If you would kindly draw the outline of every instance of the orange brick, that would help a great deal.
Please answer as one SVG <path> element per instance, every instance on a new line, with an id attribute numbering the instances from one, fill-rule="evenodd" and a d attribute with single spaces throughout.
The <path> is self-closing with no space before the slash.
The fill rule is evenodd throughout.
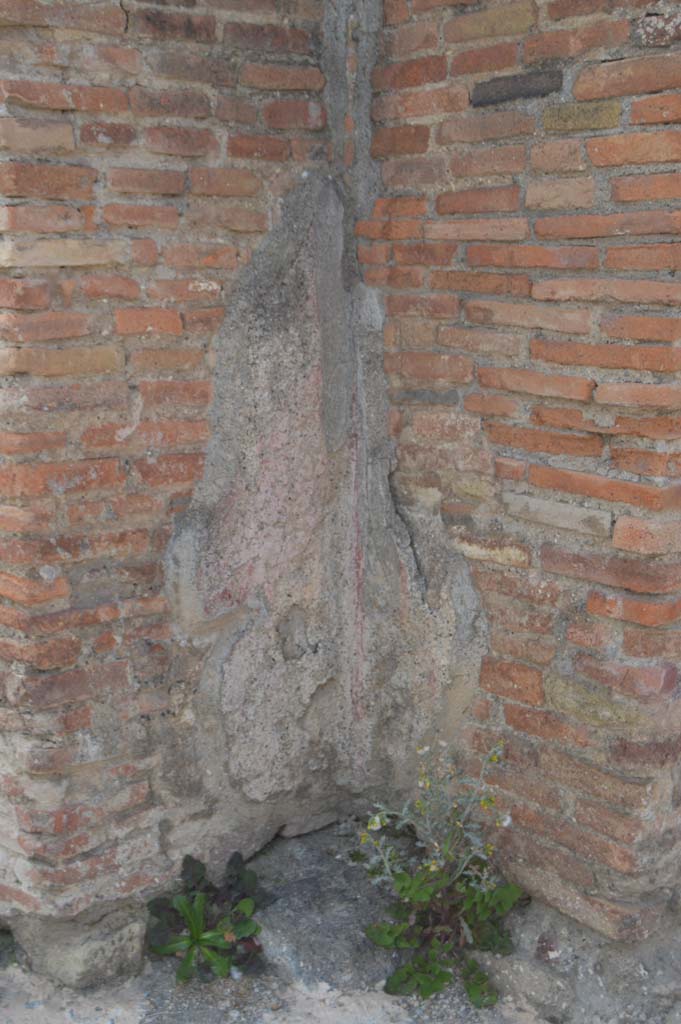
<path id="1" fill-rule="evenodd" d="M 155 169 L 117 167 L 111 169 L 108 173 L 108 179 L 109 187 L 117 192 L 144 194 L 173 195 L 181 194 L 184 189 L 185 176 L 183 172 Z"/>
<path id="2" fill-rule="evenodd" d="M 472 380 L 473 361 L 468 357 L 453 355 L 444 355 L 415 352 L 405 352 L 394 354 L 388 354 L 385 358 L 385 367 L 387 373 L 410 379 L 452 383 L 463 383 Z"/>
<path id="3" fill-rule="evenodd" d="M 486 657 L 483 661 L 481 670 L 480 683 L 482 688 L 504 698 L 531 705 L 541 705 L 543 701 L 543 693 L 542 674 L 538 669 L 519 662 L 508 662 Z"/>
<path id="4" fill-rule="evenodd" d="M 618 166 L 632 164 L 647 164 L 675 162 L 681 159 L 681 131 L 669 130 L 652 134 L 648 132 L 626 133 L 598 138 L 593 138 L 586 141 L 587 153 L 593 164 L 599 167 L 608 166 Z"/>
<path id="5" fill-rule="evenodd" d="M 520 190 L 518 186 L 503 187 L 482 189 L 470 189 L 447 193 L 438 196 L 436 203 L 437 212 L 444 215 L 463 213 L 512 212 L 519 209 L 520 195 Z"/>
<path id="6" fill-rule="evenodd" d="M 325 77 L 318 68 L 302 66 L 289 66 L 277 64 L 267 64 L 247 63 L 241 68 L 240 81 L 243 86 L 263 90 L 290 91 L 320 91 L 325 85 Z"/>
<path id="7" fill-rule="evenodd" d="M 375 68 L 372 77 L 373 87 L 378 91 L 387 91 L 414 87 L 442 81 L 447 77 L 447 59 L 443 56 L 429 56 L 382 66 Z"/>
<path id="8" fill-rule="evenodd" d="M 525 303 L 513 303 L 494 301 L 471 300 L 465 303 L 466 316 L 472 323 L 487 324 L 497 324 L 565 333 L 586 334 L 590 332 L 592 324 L 592 314 L 587 310 L 569 310 L 563 309 L 559 311 L 537 302 Z"/>
<path id="9" fill-rule="evenodd" d="M 134 335 L 148 333 L 154 333 L 169 334 L 175 336 L 181 335 L 183 329 L 181 317 L 176 311 L 150 307 L 144 308 L 118 309 L 115 314 L 116 329 L 118 333 L 125 335 Z"/>
<path id="10" fill-rule="evenodd" d="M 620 549 L 637 553 L 654 555 L 672 553 L 678 553 L 681 549 L 681 535 L 678 528 L 678 523 L 668 522 L 655 522 L 629 516 L 621 516 L 616 520 L 613 536 L 613 546 Z"/>
<path id="11" fill-rule="evenodd" d="M 428 149 L 430 130 L 427 125 L 403 125 L 405 126 L 377 128 L 373 135 L 371 152 L 374 157 L 379 158 L 399 154 L 415 154 L 424 153 Z"/>
<path id="12" fill-rule="evenodd" d="M 478 367 L 478 381 L 484 387 L 550 397 L 560 397 L 580 401 L 589 401 L 594 385 L 590 380 L 580 377 L 543 374 L 535 371 L 510 368 Z"/>
<path id="13" fill-rule="evenodd" d="M 565 246 L 553 247 L 528 244 L 522 245 L 500 244 L 472 244 L 467 247 L 467 260 L 470 265 L 476 265 L 512 268 L 591 269 L 597 268 L 599 264 L 597 249 L 587 246 Z"/>
<path id="14" fill-rule="evenodd" d="M 602 476 L 598 474 L 580 472 L 548 466 L 532 465 L 529 469 L 529 482 L 540 488 L 568 492 L 611 502 L 620 502 L 654 510 L 662 510 L 679 506 L 681 497 L 681 488 L 670 487 L 666 488 L 643 484 Z"/>
<path id="15" fill-rule="evenodd" d="M 670 54 L 620 60 L 585 68 L 578 77 L 575 83 L 573 92 L 576 99 L 585 100 L 660 92 L 681 87 L 681 70 L 675 56 Z"/>

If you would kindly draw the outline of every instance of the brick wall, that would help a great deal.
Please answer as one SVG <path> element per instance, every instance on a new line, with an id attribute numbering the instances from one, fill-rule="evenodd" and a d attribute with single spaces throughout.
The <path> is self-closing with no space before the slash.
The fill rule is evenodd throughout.
<path id="1" fill-rule="evenodd" d="M 494 772 L 500 808 L 512 812 L 515 827 L 503 846 L 510 872 L 579 920 L 613 935 L 633 937 L 656 919 L 656 901 L 672 890 L 678 879 L 678 758 L 681 742 L 676 662 L 681 652 L 680 470 L 679 301 L 681 161 L 681 19 L 670 4 L 651 17 L 644 3 L 613 0 L 553 0 L 469 3 L 450 0 L 386 0 L 382 63 L 375 70 L 373 156 L 382 163 L 383 196 L 356 232 L 366 281 L 385 292 L 385 346 L 397 456 L 396 489 L 417 530 L 435 516 L 447 529 L 450 552 L 465 558 L 486 615 L 488 640 L 469 737 L 480 753 L 501 737 L 506 743 L 506 766 Z"/>
<path id="2" fill-rule="evenodd" d="M 466 737 L 478 754 L 503 737 L 507 759 L 494 773 L 500 807 L 515 820 L 503 846 L 508 869 L 530 888 L 586 923 L 618 937 L 642 935 L 676 883 L 679 719 L 676 699 L 681 607 L 678 342 L 679 261 L 681 128 L 681 28 L 672 3 L 651 18 L 642 2 L 607 0 L 385 0 L 380 64 L 374 70 L 373 139 L 356 118 L 352 83 L 333 113 L 338 164 L 364 169 L 367 143 L 382 174 L 382 194 L 356 233 L 365 282 L 384 300 L 387 375 L 396 458 L 393 490 L 418 559 L 435 527 L 446 535 L 444 560 L 464 567 L 481 612 L 486 647 Z M 0 251 L 0 370 L 3 374 L 0 482 L 0 648 L 2 684 L 0 915 L 18 910 L 74 914 L 92 904 L 157 889 L 178 867 L 166 855 L 156 779 L 163 721 L 192 711 L 173 704 L 173 679 L 190 677 L 166 601 L 163 564 L 168 542 L 204 471 L 216 338 L 235 282 L 281 215 L 281 199 L 313 168 L 330 169 L 321 54 L 323 4 L 317 0 L 127 0 L 123 3 L 0 0 L 0 190 L 4 197 Z M 359 542 L 350 552 L 353 594 L 346 600 L 360 656 L 369 645 L 360 595 L 375 566 Z M 353 666 L 353 715 L 392 687 L 399 671 L 383 656 L 373 674 Z M 347 26 L 350 77 L 363 71 L 355 44 L 365 27 L 357 16 Z M 418 672 L 421 645 L 408 638 L 396 661 Z M 438 670 L 429 668 L 419 686 L 436 704 Z M 398 594 L 403 623 L 411 584 L 401 564 Z M 346 518 L 359 538 L 365 513 L 356 504 Z M 175 793 L 176 821 L 199 812 Z M 454 631 L 445 613 L 434 650 Z M 354 419 L 351 464 L 357 466 L 359 419 Z M 420 613 L 433 629 L 437 610 L 428 602 Z M 191 754 L 177 758 L 191 780 Z M 352 470 L 352 487 L 361 496 L 363 479 Z"/>
<path id="3" fill-rule="evenodd" d="M 326 151 L 323 76 L 318 66 L 321 6 L 316 0 L 221 0 L 111 3 L 0 0 L 0 191 L 4 198 L 0 247 L 0 370 L 3 375 L 0 483 L 0 605 L 2 676 L 2 854 L 0 858 L 0 909 L 79 910 L 98 899 L 120 897 L 161 883 L 164 870 L 158 812 L 151 790 L 154 724 L 169 712 L 170 627 L 163 587 L 163 555 L 176 517 L 185 508 L 200 474 L 208 435 L 213 341 L 223 317 L 232 282 L 279 216 L 279 200 Z"/>

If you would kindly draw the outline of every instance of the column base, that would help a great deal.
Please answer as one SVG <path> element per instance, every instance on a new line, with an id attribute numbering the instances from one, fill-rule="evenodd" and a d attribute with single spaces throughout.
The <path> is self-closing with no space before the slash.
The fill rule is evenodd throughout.
<path id="1" fill-rule="evenodd" d="M 91 911 L 71 920 L 59 920 L 31 915 L 22 916 L 12 922 L 12 930 L 18 944 L 24 952 L 31 970 L 77 990 L 100 985 L 116 977 L 133 975 L 141 970 L 147 919 L 146 908 L 137 905 L 113 909 L 109 912 Z"/>

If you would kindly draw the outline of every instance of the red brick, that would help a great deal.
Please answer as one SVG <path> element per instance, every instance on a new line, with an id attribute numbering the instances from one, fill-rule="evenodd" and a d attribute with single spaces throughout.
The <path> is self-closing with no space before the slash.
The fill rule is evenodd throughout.
<path id="1" fill-rule="evenodd" d="M 681 122 L 681 96 L 677 92 L 663 96 L 654 96 L 634 101 L 631 106 L 631 124 L 675 123 Z"/>
<path id="2" fill-rule="evenodd" d="M 256 159 L 280 162 L 284 162 L 290 157 L 290 145 L 287 140 L 275 137 L 262 135 L 231 135 L 228 141 L 228 152 L 230 156 L 245 159 Z"/>
<path id="3" fill-rule="evenodd" d="M 522 172 L 525 166 L 525 147 L 521 145 L 498 145 L 490 147 L 481 148 L 477 147 L 466 152 L 456 153 L 452 156 L 450 166 L 451 173 L 456 177 L 469 177 L 486 178 L 492 175 L 507 175 Z"/>
<path id="4" fill-rule="evenodd" d="M 446 22 L 444 28 L 445 40 L 449 43 L 458 43 L 473 39 L 520 34 L 532 29 L 536 19 L 534 4 L 521 0 L 521 2 L 505 4 L 502 18 L 497 10 L 488 8 L 471 14 L 461 14 Z"/>
<path id="5" fill-rule="evenodd" d="M 562 139 L 538 143 L 531 147 L 530 162 L 533 170 L 543 173 L 564 173 L 570 171 L 576 172 L 586 170 L 587 164 L 582 151 L 582 142 L 578 139 Z"/>
<path id="6" fill-rule="evenodd" d="M 263 110 L 263 117 L 266 125 L 270 128 L 276 130 L 284 130 L 299 129 L 309 131 L 322 131 L 326 124 L 326 113 L 324 108 L 318 101 L 291 99 L 289 100 L 276 100 L 266 104 Z"/>
<path id="7" fill-rule="evenodd" d="M 491 354 L 508 357 L 518 356 L 524 348 L 522 340 L 517 336 L 510 333 L 504 333 L 476 328 L 460 327 L 454 327 L 442 325 L 438 331 L 438 345 L 462 349 L 466 351 L 481 354 Z"/>
<path id="8" fill-rule="evenodd" d="M 456 143 L 474 143 L 492 140 L 532 135 L 536 128 L 535 118 L 529 115 L 513 112 L 499 113 L 495 112 L 487 113 L 472 112 L 463 114 L 443 122 L 440 126 L 437 137 L 438 143 L 445 145 Z"/>
<path id="9" fill-rule="evenodd" d="M 26 678 L 24 682 L 24 693 L 20 695 L 19 703 L 25 703 L 37 708 L 46 708 L 91 699 L 97 699 L 99 695 L 109 692 L 115 694 L 129 687 L 127 662 L 117 661 L 98 665 L 96 669 L 74 669 L 70 671 Z"/>
<path id="10" fill-rule="evenodd" d="M 474 217 L 470 219 L 442 220 L 425 223 L 425 234 L 427 239 L 448 239 L 464 241 L 471 240 L 487 240 L 492 239 L 512 241 L 525 239 L 529 233 L 528 221 L 523 217 L 492 218 Z"/>
<path id="11" fill-rule="evenodd" d="M 652 565 L 649 559 L 626 558 L 621 556 L 603 556 L 591 553 L 580 553 L 564 550 L 546 543 L 541 550 L 541 565 L 546 572 L 555 573 L 589 582 L 593 582 L 645 594 L 669 594 L 678 590 L 678 577 L 679 567 L 675 565 Z"/>
<path id="12" fill-rule="evenodd" d="M 65 205 L 52 204 L 48 205 L 21 205 L 5 206 L 0 212 L 0 227 L 7 232 L 46 234 L 51 233 L 84 232 L 93 230 L 93 207 L 76 208 Z"/>
<path id="13" fill-rule="evenodd" d="M 91 168 L 78 166 L 19 163 L 6 162 L 0 165 L 0 192 L 9 197 L 21 197 L 67 199 L 89 199 L 93 197 L 93 186 L 97 176 L 97 171 Z"/>
<path id="14" fill-rule="evenodd" d="M 593 382 L 585 378 L 570 376 L 549 375 L 529 370 L 509 368 L 478 367 L 478 380 L 483 387 L 522 392 L 527 394 L 567 398 L 578 401 L 589 401 L 593 388 Z"/>
<path id="15" fill-rule="evenodd" d="M 512 417 L 517 416 L 520 410 L 519 404 L 513 400 L 501 395 L 487 395 L 479 393 L 466 395 L 464 402 L 464 407 L 467 411 L 477 413 L 484 416 L 493 416 Z"/>
<path id="16" fill-rule="evenodd" d="M 678 553 L 681 549 L 681 535 L 678 529 L 678 524 L 671 522 L 656 522 L 628 516 L 621 516 L 616 520 L 613 536 L 613 547 L 641 554 L 656 554 Z"/>
<path id="17" fill-rule="evenodd" d="M 424 153 L 428 149 L 430 130 L 427 125 L 404 125 L 406 126 L 378 128 L 373 134 L 371 153 L 375 158 L 380 158 L 398 154 L 417 154 Z"/>
<path id="18" fill-rule="evenodd" d="M 50 581 L 38 580 L 17 576 L 4 572 L 0 572 L 0 596 L 22 605 L 31 607 L 35 605 L 47 603 L 69 596 L 70 588 L 67 580 L 59 576 Z"/>
<path id="19" fill-rule="evenodd" d="M 681 160 L 681 131 L 668 130 L 663 132 L 659 131 L 653 134 L 649 132 L 625 133 L 586 140 L 587 154 L 596 167 L 608 166 L 620 166 L 630 164 L 642 164 L 667 163 Z"/>
<path id="20" fill-rule="evenodd" d="M 681 385 L 629 384 L 599 384 L 594 393 L 594 401 L 600 404 L 636 406 L 647 408 L 677 408 L 681 403 Z"/>
<path id="21" fill-rule="evenodd" d="M 49 304 L 49 287 L 47 283 L 25 279 L 0 278 L 0 308 L 29 310 L 34 309 L 45 309 Z"/>
<path id="22" fill-rule="evenodd" d="M 216 19 L 211 15 L 200 15 L 185 13 L 142 9 L 130 11 L 129 16 L 128 31 L 132 34 L 159 40 L 184 40 L 189 43 L 211 43 L 216 41 Z"/>
<path id="23" fill-rule="evenodd" d="M 467 258 L 469 265 L 477 265 L 513 268 L 593 269 L 599 266 L 598 250 L 588 246 L 563 246 L 551 247 L 528 244 L 522 245 L 500 244 L 474 244 L 467 247 Z"/>
<path id="24" fill-rule="evenodd" d="M 403 293 L 389 295 L 386 300 L 386 308 L 389 316 L 418 316 L 436 319 L 450 319 L 457 315 L 459 306 L 456 296 L 445 295 L 441 294 L 427 295 Z"/>
<path id="25" fill-rule="evenodd" d="M 242 68 L 240 76 L 240 83 L 244 86 L 261 90 L 284 91 L 320 91 L 325 86 L 325 78 L 321 71 L 314 67 L 271 64 L 246 63 Z"/>
<path id="26" fill-rule="evenodd" d="M 28 497 L 61 493 L 79 493 L 87 491 L 114 488 L 124 482 L 124 477 L 116 459 L 85 460 L 60 463 L 24 463 L 4 466 L 0 471 L 0 478 L 6 497 Z"/>
<path id="27" fill-rule="evenodd" d="M 145 135 L 147 145 L 152 152 L 176 156 L 203 156 L 217 152 L 218 144 L 212 130 L 197 128 L 164 126 L 148 128 Z"/>
<path id="28" fill-rule="evenodd" d="M 134 300 L 140 298 L 141 290 L 139 285 L 135 280 L 119 275 L 91 275 L 80 279 L 80 286 L 83 294 L 92 299 L 103 299 L 118 298 L 126 300 Z"/>
<path id="29" fill-rule="evenodd" d="M 565 333 L 586 334 L 590 332 L 592 322 L 591 313 L 587 310 L 556 310 L 538 303 L 507 303 L 495 301 L 475 301 L 467 301 L 465 307 L 467 318 L 473 323 L 490 324 L 501 324 L 520 327 L 540 329 Z"/>
<path id="30" fill-rule="evenodd" d="M 216 112 L 216 117 L 220 119 L 231 123 L 252 125 L 256 123 L 258 119 L 258 109 L 256 105 L 245 100 L 234 96 L 219 96 L 217 101 Z"/>
<path id="31" fill-rule="evenodd" d="M 161 118 L 165 117 L 186 118 L 209 118 L 211 113 L 210 102 L 205 93 L 187 89 L 165 89 L 161 91 L 153 89 L 145 89 L 140 86 L 135 86 L 130 92 L 130 104 L 132 111 L 137 117 L 148 118 Z"/>
<path id="32" fill-rule="evenodd" d="M 597 214 L 567 215 L 545 217 L 537 220 L 535 227 L 538 238 L 592 238 L 628 235 L 681 233 L 681 215 L 671 211 L 651 211 L 601 215 Z"/>
<path id="33" fill-rule="evenodd" d="M 549 15 L 552 19 L 559 20 L 569 18 L 582 16 L 594 13 L 610 11 L 613 5 L 612 0 L 554 0 L 549 4 L 548 11 Z"/>
<path id="34" fill-rule="evenodd" d="M 465 51 L 454 55 L 451 62 L 450 75 L 465 75 L 516 67 L 518 60 L 518 43 L 501 43 L 490 46 L 485 46 Z"/>
<path id="35" fill-rule="evenodd" d="M 275 52 L 308 53 L 311 48 L 311 40 L 308 32 L 298 28 L 290 28 L 278 25 L 260 24 L 252 24 L 228 21 L 224 24 L 223 33 L 223 45 L 233 49 L 242 50 L 252 50 L 258 53 L 265 52 Z"/>
<path id="36" fill-rule="evenodd" d="M 539 488 L 558 490 L 612 502 L 620 502 L 654 510 L 678 507 L 681 500 L 681 490 L 674 487 L 657 487 L 593 474 L 546 466 L 532 465 L 529 471 L 529 481 Z"/>
<path id="37" fill-rule="evenodd" d="M 87 376 L 119 372 L 124 366 L 124 355 L 112 345 L 100 345 L 93 347 L 79 347 L 64 349 L 8 348 L 0 350 L 0 373 L 9 375 L 30 374 L 38 376 Z"/>
<path id="38" fill-rule="evenodd" d="M 526 189 L 525 205 L 529 209 L 555 209 L 568 208 L 575 209 L 592 207 L 596 192 L 595 182 L 590 179 L 582 178 L 567 178 L 557 179 L 552 179 L 529 182 Z"/>
<path id="39" fill-rule="evenodd" d="M 671 664 L 656 666 L 633 666 L 611 661 L 602 661 L 585 654 L 579 654 L 575 659 L 575 666 L 578 672 L 592 680 L 630 696 L 643 700 L 656 698 L 674 691 L 677 685 L 678 673 L 676 666 Z"/>
<path id="40" fill-rule="evenodd" d="M 183 172 L 156 169 L 134 168 L 123 168 L 117 167 L 110 170 L 108 174 L 109 187 L 116 192 L 141 194 L 180 195 L 184 190 L 185 176 Z"/>
<path id="41" fill-rule="evenodd" d="M 498 188 L 470 189 L 447 193 L 438 196 L 436 203 L 437 212 L 444 215 L 463 213 L 511 212 L 519 209 L 520 195 L 520 190 L 518 186 L 507 186 Z"/>
<path id="42" fill-rule="evenodd" d="M 585 68 L 578 77 L 573 88 L 575 99 L 586 100 L 645 93 L 656 93 L 681 87 L 681 69 L 675 56 L 671 54 L 650 56 L 608 62 Z"/>
<path id="43" fill-rule="evenodd" d="M 160 456 L 156 458 L 137 461 L 135 465 L 135 469 L 144 483 L 149 486 L 161 488 L 179 489 L 185 489 L 192 486 L 200 478 L 203 468 L 204 457 L 199 454 L 176 454 Z"/>
<path id="44" fill-rule="evenodd" d="M 59 2 L 39 0 L 0 0 L 0 25 L 9 25 L 45 27 L 74 30 L 89 33 L 109 35 L 123 35 L 126 24 L 126 15 L 119 5 L 107 3 L 90 3 L 86 6 L 74 5 L 70 2 Z"/>
<path id="45" fill-rule="evenodd" d="M 472 360 L 468 357 L 453 355 L 445 355 L 415 352 L 404 352 L 385 355 L 385 367 L 387 373 L 409 379 L 451 383 L 463 383 L 471 380 L 473 365 Z"/>
<path id="46" fill-rule="evenodd" d="M 663 346 L 644 346 L 640 347 L 611 344 L 590 344 L 571 342 L 547 342 L 541 339 L 535 339 L 531 342 L 530 353 L 534 359 L 571 366 L 587 366 L 619 369 L 650 370 L 654 372 L 676 372 L 681 370 L 681 351 Z"/>
<path id="47" fill-rule="evenodd" d="M 647 341 L 672 342 L 681 340 L 681 324 L 677 318 L 654 316 L 630 315 L 632 316 L 605 316 L 600 324 L 604 333 L 611 337 Z"/>
<path id="48" fill-rule="evenodd" d="M 606 253 L 605 265 L 608 269 L 639 270 L 681 270 L 681 243 L 660 243 L 629 246 L 620 246 L 609 248 Z"/>
<path id="49" fill-rule="evenodd" d="M 468 91 L 464 86 L 450 84 L 443 86 L 406 92 L 402 91 L 382 93 L 375 98 L 372 105 L 372 116 L 374 121 L 405 120 L 464 110 L 469 104 Z"/>
<path id="50" fill-rule="evenodd" d="M 624 177 L 613 179 L 611 184 L 613 200 L 617 202 L 637 202 L 662 201 L 681 198 L 681 176 L 676 172 L 662 174 L 647 174 Z"/>
<path id="51" fill-rule="evenodd" d="M 602 453 L 603 443 L 600 438 L 547 431 L 496 423 L 486 423 L 485 432 L 493 443 L 506 447 L 517 448 L 529 451 L 541 451 L 559 455 L 570 455 L 586 457 L 596 457 Z"/>
<path id="52" fill-rule="evenodd" d="M 482 688 L 504 698 L 531 705 L 541 705 L 543 701 L 543 693 L 542 674 L 538 669 L 519 662 L 508 662 L 486 657 L 482 663 L 480 682 Z"/>
<path id="53" fill-rule="evenodd" d="M 238 250 L 232 245 L 204 243 L 196 245 L 175 245 L 167 247 L 164 251 L 164 259 L 168 266 L 182 268 L 209 268 L 236 269 L 238 262 Z"/>
<path id="54" fill-rule="evenodd" d="M 168 334 L 179 337 L 183 331 L 181 316 L 176 311 L 157 308 L 131 308 L 116 310 L 115 316 L 117 332 L 124 335 L 134 335 L 147 333 L 154 334 Z"/>
<path id="55" fill-rule="evenodd" d="M 593 591 L 588 595 L 586 607 L 587 611 L 592 614 L 645 626 L 654 626 L 665 625 L 678 621 L 681 617 L 681 597 L 669 601 L 655 600 L 647 600 Z"/>
<path id="56" fill-rule="evenodd" d="M 500 479 L 521 480 L 525 478 L 527 470 L 527 463 L 519 460 L 503 457 L 497 457 L 495 460 L 495 475 Z"/>
<path id="57" fill-rule="evenodd" d="M 625 43 L 629 35 L 629 21 L 609 19 L 592 23 L 580 28 L 550 31 L 531 36 L 526 40 L 524 48 L 524 58 L 526 63 L 575 57 L 594 49 L 605 48 L 616 48 Z"/>
<path id="58" fill-rule="evenodd" d="M 87 336 L 91 332 L 89 317 L 81 313 L 52 311 L 37 313 L 0 313 L 0 328 L 6 340 L 14 343 L 29 342 L 38 342 Z"/>
<path id="59" fill-rule="evenodd" d="M 443 81 L 447 75 L 447 59 L 443 56 L 427 56 L 408 61 L 377 67 L 374 71 L 372 77 L 373 87 L 379 91 L 386 91 L 421 86 L 431 83 Z"/>
<path id="60" fill-rule="evenodd" d="M 393 247 L 394 258 L 396 263 L 400 264 L 430 266 L 447 266 L 452 262 L 456 254 L 458 247 L 456 243 L 444 242 L 422 242 L 420 243 L 396 243 Z"/>
<path id="61" fill-rule="evenodd" d="M 1 80 L 0 85 L 0 96 L 4 101 L 32 107 L 65 111 L 74 109 L 74 104 L 69 90 L 59 83 L 55 83 L 40 81 L 21 81 Z"/>
<path id="62" fill-rule="evenodd" d="M 179 224 L 179 211 L 174 206 L 119 204 L 107 204 L 102 209 L 102 217 L 106 223 L 114 226 L 135 227 L 151 227 L 170 230 L 176 229 Z"/>
<path id="63" fill-rule="evenodd" d="M 511 275 L 488 273 L 480 273 L 465 271 L 449 270 L 445 271 L 433 271 L 430 276 L 430 284 L 432 288 L 438 290 L 474 292 L 505 295 L 528 296 L 530 289 L 530 282 L 526 275 Z"/>
<path id="64" fill-rule="evenodd" d="M 128 111 L 128 96 L 125 90 L 121 89 L 99 86 L 70 86 L 69 88 L 75 110 L 92 113 L 120 114 Z"/>
<path id="65" fill-rule="evenodd" d="M 112 122 L 93 122 L 82 125 L 80 132 L 80 140 L 83 145 L 100 145 L 114 147 L 123 147 L 131 145 L 137 138 L 136 130 L 132 125 Z"/>

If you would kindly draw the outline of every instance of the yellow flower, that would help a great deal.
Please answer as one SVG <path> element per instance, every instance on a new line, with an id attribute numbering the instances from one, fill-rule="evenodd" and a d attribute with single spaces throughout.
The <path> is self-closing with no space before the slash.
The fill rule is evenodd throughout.
<path id="1" fill-rule="evenodd" d="M 360 844 L 364 844 L 369 841 L 369 834 L 366 832 L 362 832 L 360 835 Z"/>

